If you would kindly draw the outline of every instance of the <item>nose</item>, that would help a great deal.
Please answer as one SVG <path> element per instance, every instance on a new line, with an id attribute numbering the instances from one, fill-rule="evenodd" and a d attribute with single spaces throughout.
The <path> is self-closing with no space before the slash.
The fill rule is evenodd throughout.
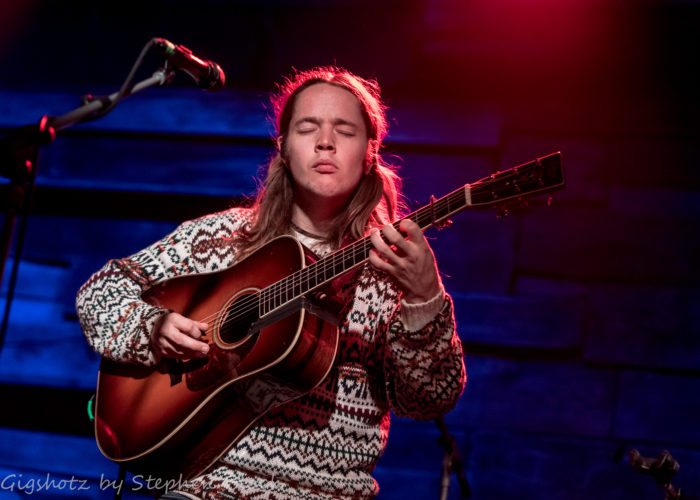
<path id="1" fill-rule="evenodd" d="M 335 149 L 332 131 L 324 128 L 323 127 L 317 137 L 315 148 L 316 151 L 334 151 Z"/>

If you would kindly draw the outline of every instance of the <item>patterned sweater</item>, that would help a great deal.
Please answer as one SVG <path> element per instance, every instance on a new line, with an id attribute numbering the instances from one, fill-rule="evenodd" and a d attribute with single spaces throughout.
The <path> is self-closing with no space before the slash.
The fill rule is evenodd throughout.
<path id="1" fill-rule="evenodd" d="M 181 491 L 201 498 L 270 499 L 294 498 L 316 500 L 335 498 L 365 499 L 375 497 L 379 488 L 371 474 L 387 443 L 391 411 L 398 415 L 423 420 L 434 418 L 452 408 L 461 394 L 466 378 L 460 341 L 456 333 L 451 298 L 442 291 L 434 312 L 412 332 L 403 325 L 416 322 L 393 281 L 367 263 L 356 273 L 355 284 L 343 288 L 341 299 L 346 305 L 339 327 L 339 348 L 333 367 L 325 380 L 308 394 L 269 411 L 207 471 L 182 486 Z M 145 290 L 162 280 L 187 274 L 220 270 L 236 263 L 236 240 L 241 229 L 250 221 L 251 211 L 235 208 L 184 223 L 160 241 L 128 258 L 110 261 L 81 287 L 75 304 L 86 339 L 100 355 L 120 361 L 152 365 L 155 361 L 149 345 L 150 333 L 158 318 L 168 312 L 143 302 L 140 297 Z"/>

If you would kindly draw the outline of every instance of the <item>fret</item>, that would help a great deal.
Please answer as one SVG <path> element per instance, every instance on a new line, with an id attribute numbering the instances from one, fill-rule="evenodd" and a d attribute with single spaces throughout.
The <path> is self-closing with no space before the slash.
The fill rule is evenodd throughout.
<path id="1" fill-rule="evenodd" d="M 283 294 L 283 288 L 284 280 L 282 280 L 277 282 L 276 287 L 276 302 L 275 306 L 277 307 L 283 304 L 285 301 L 282 294 Z"/>
<path id="2" fill-rule="evenodd" d="M 343 269 L 344 253 L 344 248 L 342 249 L 340 258 L 334 256 L 333 261 L 333 269 L 335 274 L 340 274 L 344 268 Z"/>
<path id="3" fill-rule="evenodd" d="M 277 283 L 277 294 L 278 302 L 280 302 L 276 305 L 279 306 L 283 305 L 286 301 L 285 297 L 284 296 L 285 286 L 284 288 L 285 279 L 281 280 Z"/>
<path id="4" fill-rule="evenodd" d="M 319 262 L 317 261 L 306 268 L 308 274 L 309 272 L 310 284 L 311 289 L 315 287 L 319 284 Z"/>
<path id="5" fill-rule="evenodd" d="M 342 258 L 341 263 L 342 267 L 345 269 L 351 268 L 355 261 L 354 255 L 356 248 L 355 244 L 359 244 L 359 242 L 347 247 Z"/>
<path id="6" fill-rule="evenodd" d="M 293 276 L 293 281 L 292 285 L 293 291 L 293 296 L 299 296 L 301 293 L 301 285 L 300 281 L 297 280 L 297 274 L 296 272 Z"/>
<path id="7" fill-rule="evenodd" d="M 318 277 L 316 271 L 317 266 L 318 265 L 314 264 L 311 269 L 308 270 L 309 278 L 309 289 L 313 289 L 314 288 L 318 285 L 318 281 L 317 279 Z"/>
<path id="8" fill-rule="evenodd" d="M 328 268 L 327 264 L 329 259 L 324 259 L 320 261 L 321 268 L 322 266 L 322 271 L 323 281 L 329 280 L 333 275 L 332 273 L 332 269 Z"/>
<path id="9" fill-rule="evenodd" d="M 309 283 L 308 272 L 305 271 L 309 268 L 305 268 L 299 271 L 300 278 L 299 282 L 300 286 L 300 295 L 305 290 L 309 290 Z"/>
<path id="10" fill-rule="evenodd" d="M 279 304 L 276 302 L 278 302 L 279 294 L 278 292 L 279 288 L 279 281 L 272 286 L 272 308 L 273 310 L 277 308 Z"/>
<path id="11" fill-rule="evenodd" d="M 265 288 L 260 291 L 260 297 L 258 303 L 258 316 L 263 316 L 266 312 L 266 307 L 265 303 L 267 294 L 267 289 Z"/>

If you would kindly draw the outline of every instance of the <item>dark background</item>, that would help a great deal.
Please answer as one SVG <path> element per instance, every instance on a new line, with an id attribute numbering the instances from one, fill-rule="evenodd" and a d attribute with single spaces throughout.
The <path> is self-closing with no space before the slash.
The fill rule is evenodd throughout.
<path id="1" fill-rule="evenodd" d="M 78 287 L 109 258 L 129 255 L 160 237 L 182 220 L 238 203 L 256 190 L 255 177 L 272 153 L 266 106 L 268 93 L 290 69 L 337 63 L 381 83 L 392 123 L 384 152 L 400 166 L 412 207 L 484 176 L 561 150 L 569 186 L 554 196 L 550 208 L 539 198 L 523 214 L 498 220 L 493 211 L 468 211 L 455 217 L 452 229 L 430 233 L 446 286 L 455 299 L 459 331 L 464 344 L 469 381 L 457 408 L 445 417 L 462 454 L 475 499 L 661 499 L 664 491 L 627 465 L 626 455 L 632 447 L 653 458 L 667 448 L 682 466 L 672 482 L 689 495 L 700 495 L 700 289 L 698 224 L 700 220 L 699 81 L 700 1 L 531 0 L 275 1 L 173 0 L 108 2 L 29 0 L 0 3 L 0 132 L 73 110 L 83 94 L 108 94 L 118 89 L 145 43 L 154 36 L 166 38 L 222 65 L 227 75 L 226 89 L 215 94 L 194 89 L 183 75 L 166 89 L 151 88 L 122 102 L 107 118 L 61 131 L 53 144 L 42 149 L 33 214 L 29 219 L 11 319 L 0 362 L 0 497 L 29 497 L 28 480 L 87 478 L 91 489 L 73 492 L 67 487 L 32 493 L 31 498 L 110 498 L 113 492 L 101 479 L 115 479 L 117 468 L 99 455 L 84 408 L 94 390 L 98 361 L 83 339 L 72 304 Z M 433 423 L 394 419 L 387 451 L 376 471 L 382 498 L 438 498 L 442 454 Z M 158 68 L 159 60 L 151 56 L 138 76 L 145 78 Z M 11 258 L 6 265 L 2 302 L 7 292 Z M 453 479 L 449 498 L 459 498 Z M 6 180 L 0 194 L 7 201 Z"/>

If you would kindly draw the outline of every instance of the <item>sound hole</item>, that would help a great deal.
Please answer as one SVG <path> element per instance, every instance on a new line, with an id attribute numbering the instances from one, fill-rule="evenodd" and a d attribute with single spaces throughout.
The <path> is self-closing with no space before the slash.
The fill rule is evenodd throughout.
<path id="1" fill-rule="evenodd" d="M 234 344 L 243 340 L 248 336 L 250 327 L 253 323 L 259 319 L 258 310 L 259 301 L 257 295 L 250 293 L 241 296 L 227 306 L 219 326 L 219 337 L 224 344 Z"/>

